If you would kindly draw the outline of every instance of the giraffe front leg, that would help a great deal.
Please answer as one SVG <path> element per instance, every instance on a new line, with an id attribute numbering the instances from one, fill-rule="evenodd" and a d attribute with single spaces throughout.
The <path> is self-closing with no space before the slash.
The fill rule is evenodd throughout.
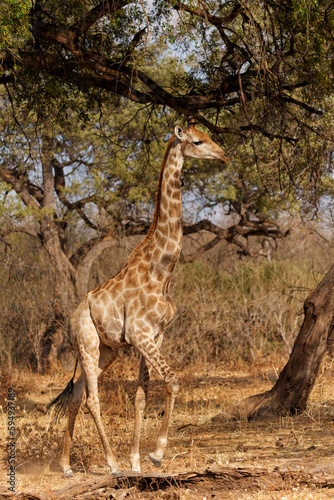
<path id="1" fill-rule="evenodd" d="M 135 399 L 135 417 L 133 439 L 130 457 L 130 462 L 132 471 L 141 473 L 139 448 L 143 414 L 146 406 L 147 394 L 149 378 L 149 371 L 147 367 L 146 362 L 142 355 L 140 363 L 138 386 Z"/>
<path id="2" fill-rule="evenodd" d="M 175 375 L 170 371 L 167 378 L 165 379 L 167 391 L 166 407 L 162 423 L 156 445 L 156 450 L 149 454 L 149 458 L 156 467 L 160 467 L 162 462 L 163 455 L 167 446 L 167 439 L 170 420 L 174 405 L 175 399 L 179 389 L 178 381 Z"/>
<path id="3" fill-rule="evenodd" d="M 175 399 L 179 389 L 178 381 L 177 378 L 161 355 L 158 347 L 149 335 L 142 335 L 140 344 L 138 341 L 138 336 L 135 344 L 141 354 L 163 378 L 166 384 L 167 394 L 165 411 L 156 446 L 156 450 L 148 455 L 155 466 L 161 466 L 162 460 L 167 444 L 168 428 L 169 430 L 170 421 Z M 162 335 L 160 340 L 159 338 L 158 345 L 160 346 L 162 338 Z"/>

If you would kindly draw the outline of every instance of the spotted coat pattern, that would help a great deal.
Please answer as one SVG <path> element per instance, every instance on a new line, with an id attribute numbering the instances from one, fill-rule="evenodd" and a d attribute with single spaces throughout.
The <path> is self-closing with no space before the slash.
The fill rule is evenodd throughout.
<path id="1" fill-rule="evenodd" d="M 119 348 L 135 346 L 141 355 L 138 385 L 135 401 L 135 418 L 133 440 L 130 457 L 132 471 L 140 471 L 139 443 L 142 418 L 146 403 L 149 372 L 151 365 L 163 378 L 167 387 L 166 407 L 155 450 L 149 455 L 151 460 L 156 466 L 160 466 L 167 443 L 167 434 L 174 402 L 178 389 L 177 378 L 161 355 L 159 349 L 163 338 L 163 334 L 175 315 L 175 306 L 170 293 L 170 281 L 180 254 L 182 237 L 181 168 L 186 157 L 215 159 L 229 163 L 228 157 L 205 133 L 200 132 L 193 123 L 186 131 L 176 126 L 175 133 L 168 145 L 161 169 L 157 194 L 156 207 L 152 224 L 146 237 L 133 251 L 122 270 L 115 276 L 86 295 L 72 316 L 71 325 L 72 342 L 81 366 L 81 374 L 76 382 L 68 404 L 68 422 L 61 462 L 65 475 L 71 475 L 69 456 L 76 416 L 84 397 L 98 429 L 104 449 L 107 463 L 113 473 L 118 470 L 116 459 L 110 447 L 101 417 L 98 395 L 98 377 L 115 359 Z"/>

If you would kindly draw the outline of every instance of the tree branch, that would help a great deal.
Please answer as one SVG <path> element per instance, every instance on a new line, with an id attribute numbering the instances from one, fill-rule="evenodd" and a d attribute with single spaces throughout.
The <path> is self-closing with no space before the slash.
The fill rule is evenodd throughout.
<path id="1" fill-rule="evenodd" d="M 87 293 L 88 289 L 88 283 L 90 271 L 93 264 L 100 255 L 108 248 L 112 246 L 116 246 L 120 243 L 115 239 L 109 235 L 102 240 L 94 244 L 86 253 L 84 257 L 78 265 L 76 271 L 76 289 L 77 295 L 80 299 Z"/>
<path id="2" fill-rule="evenodd" d="M 87 197 L 76 202 L 72 203 L 66 199 L 63 191 L 65 187 L 65 179 L 63 169 L 65 165 L 60 164 L 56 158 L 52 158 L 52 164 L 54 169 L 55 175 L 55 190 L 59 199 L 67 209 L 74 211 L 76 211 L 87 225 L 93 229 L 97 231 L 97 226 L 88 218 L 83 209 L 86 204 L 93 201 L 94 197 Z"/>
<path id="3" fill-rule="evenodd" d="M 202 9 L 204 10 L 191 8 L 187 5 L 180 3 L 173 5 L 173 8 L 177 11 L 184 11 L 202 18 L 210 23 L 215 26 L 219 26 L 226 23 L 230 23 L 232 21 L 240 14 L 242 10 L 242 6 L 239 2 L 235 2 L 234 7 L 232 11 L 229 15 L 223 17 L 215 16 L 211 15 L 206 8 L 205 5 L 201 1 Z"/>
<path id="4" fill-rule="evenodd" d="M 70 26 L 56 24 L 37 2 L 32 19 L 33 34 L 37 38 L 63 48 L 67 54 L 59 60 L 59 50 L 54 56 L 50 50 L 47 55 L 20 53 L 21 61 L 34 70 L 45 69 L 50 74 L 65 82 L 70 82 L 87 91 L 90 87 L 104 89 L 138 103 L 166 105 L 181 114 L 191 114 L 217 137 L 221 134 L 233 133 L 246 138 L 245 132 L 254 130 L 272 140 L 276 138 L 292 143 L 298 140 L 286 134 L 282 137 L 267 130 L 259 124 L 250 123 L 246 126 L 237 128 L 229 127 L 220 127 L 210 122 L 200 114 L 201 110 L 228 108 L 239 104 L 240 100 L 236 96 L 239 86 L 235 67 L 231 67 L 230 74 L 222 77 L 216 88 L 207 92 L 190 93 L 182 96 L 177 96 L 164 88 L 145 72 L 128 64 L 133 52 L 140 42 L 145 32 L 144 28 L 137 32 L 127 48 L 120 51 L 124 54 L 121 60 L 113 60 L 100 50 L 93 50 L 91 44 L 86 43 L 86 39 L 82 36 L 104 16 L 113 13 L 129 4 L 131 0 L 103 0 Z M 208 22 L 218 30 L 230 54 L 237 52 L 243 56 L 243 60 L 250 61 L 249 49 L 236 45 L 226 33 L 224 25 L 233 22 L 239 15 L 246 16 L 244 3 L 234 2 L 230 14 L 221 17 L 210 14 L 209 10 L 204 1 L 200 1 L 200 8 L 193 8 L 180 2 L 172 6 L 177 11 L 185 11 Z M 286 84 L 279 89 L 269 90 L 263 97 L 267 103 L 279 98 L 281 102 L 292 103 L 312 113 L 320 114 L 321 112 L 305 103 L 283 94 L 282 90 L 291 90 L 308 84 L 304 81 L 292 85 Z M 259 74 L 249 69 L 241 75 L 244 94 L 248 101 L 258 98 L 260 93 L 254 91 L 253 84 Z M 12 56 L 2 62 L 3 70 L 12 69 L 14 64 Z M 263 43 L 262 33 L 258 33 Z M 137 84 L 142 84 L 145 90 Z"/>
<path id="5" fill-rule="evenodd" d="M 283 94 L 282 98 L 284 102 L 292 103 L 298 105 L 296 106 L 301 107 L 303 108 L 309 112 L 313 114 L 323 115 L 323 112 L 320 110 L 310 106 L 303 102 L 293 98 L 289 96 L 287 96 Z"/>
<path id="6" fill-rule="evenodd" d="M 100 19 L 104 16 L 108 15 L 113 14 L 118 10 L 131 3 L 131 0 L 106 0 L 101 2 L 88 12 L 79 20 L 74 23 L 71 27 L 71 30 L 76 31 L 79 36 L 87 32 L 91 26 L 92 26 Z"/>
<path id="7" fill-rule="evenodd" d="M 5 246 L 5 253 L 7 253 L 8 249 L 11 250 L 11 248 L 12 248 L 10 243 L 7 242 L 4 238 L 0 237 L 0 242 L 2 242 Z"/>
<path id="8" fill-rule="evenodd" d="M 286 237 L 289 233 L 289 231 L 282 233 L 279 227 L 272 224 L 260 222 L 259 223 L 253 222 L 246 225 L 242 221 L 226 229 L 220 227 L 208 220 L 205 219 L 194 224 L 184 225 L 183 234 L 186 235 L 197 233 L 204 230 L 216 235 L 216 237 L 199 247 L 196 251 L 189 255 L 182 255 L 182 262 L 192 262 L 196 260 L 207 251 L 213 248 L 223 240 L 235 245 L 239 248 L 240 253 L 246 256 L 266 255 L 266 253 L 262 250 L 256 253 L 250 251 L 247 246 L 243 242 L 238 240 L 238 236 L 242 236 L 247 241 L 248 237 L 253 236 L 263 236 L 278 239 Z"/>
<path id="9" fill-rule="evenodd" d="M 40 208 L 40 205 L 36 201 L 31 194 L 30 189 L 34 193 L 38 195 L 39 201 L 43 196 L 41 190 L 28 181 L 22 179 L 20 173 L 16 170 L 12 170 L 2 167 L 1 166 L 0 173 L 0 177 L 3 181 L 12 186 L 14 190 L 21 198 L 25 205 L 34 208 Z"/>

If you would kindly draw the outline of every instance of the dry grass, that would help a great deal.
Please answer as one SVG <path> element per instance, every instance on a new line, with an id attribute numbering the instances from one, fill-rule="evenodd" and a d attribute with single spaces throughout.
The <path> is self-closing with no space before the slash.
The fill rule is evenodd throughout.
<path id="1" fill-rule="evenodd" d="M 333 367 L 330 359 L 325 361 L 310 399 L 309 408 L 305 414 L 295 417 L 287 416 L 276 421 L 256 422 L 230 421 L 225 418 L 226 411 L 230 405 L 252 394 L 263 391 L 271 387 L 277 371 L 281 370 L 284 360 L 272 357 L 271 361 L 253 366 L 251 370 L 245 365 L 237 367 L 200 365 L 179 372 L 181 387 L 174 411 L 166 457 L 163 463 L 162 472 L 175 473 L 215 466 L 246 467 L 265 467 L 272 471 L 275 467 L 301 468 L 316 464 L 320 467 L 333 466 L 331 460 L 334 450 L 334 428 Z M 107 472 L 100 442 L 90 414 L 84 410 L 78 418 L 71 458 L 75 475 L 73 479 L 63 479 L 58 463 L 62 444 L 65 420 L 55 425 L 49 415 L 44 415 L 36 409 L 36 405 L 45 403 L 61 389 L 67 381 L 68 375 L 41 376 L 24 373 L 17 375 L 14 380 L 3 380 L 0 421 L 0 436 L 3 447 L 2 477 L 0 485 L 6 487 L 6 430 L 7 424 L 6 385 L 14 386 L 17 392 L 17 429 L 16 454 L 18 490 L 36 489 L 48 492 L 61 488 L 65 484 L 82 480 L 90 474 Z M 119 359 L 113 369 L 102 376 L 101 401 L 103 416 L 109 437 L 118 457 L 119 463 L 123 471 L 129 468 L 128 462 L 133 424 L 133 403 L 136 385 L 134 365 L 127 362 L 127 380 L 123 378 L 124 359 Z M 144 421 L 141 451 L 143 473 L 155 470 L 146 455 L 153 449 L 160 424 L 164 398 L 163 383 L 155 378 L 151 383 L 150 398 Z M 231 495 L 220 498 L 281 499 L 313 498 L 320 499 L 329 498 L 330 490 L 325 491 L 309 488 L 292 490 L 287 483 L 286 492 L 269 491 L 267 486 L 261 492 L 231 491 Z M 194 496 L 193 492 L 179 491 L 175 498 L 205 498 Z"/>
<path id="2" fill-rule="evenodd" d="M 280 352 L 287 355 L 290 351 L 302 320 L 302 308 L 305 298 L 316 285 L 316 278 L 320 276 L 308 264 L 293 260 L 287 261 L 279 260 L 271 262 L 263 261 L 240 263 L 232 273 L 220 270 L 204 262 L 179 266 L 174 276 L 172 288 L 174 299 L 177 305 L 177 317 L 165 341 L 165 354 L 179 363 L 218 362 L 233 359 L 255 363 L 265 356 Z"/>

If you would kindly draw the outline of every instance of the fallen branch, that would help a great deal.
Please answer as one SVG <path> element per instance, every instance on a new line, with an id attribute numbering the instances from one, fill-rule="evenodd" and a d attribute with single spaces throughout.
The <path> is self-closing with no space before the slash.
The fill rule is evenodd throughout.
<path id="1" fill-rule="evenodd" d="M 69 500 L 75 498 L 79 500 L 109 498 L 121 499 L 126 497 L 127 493 L 131 493 L 147 491 L 151 492 L 165 490 L 169 488 L 184 488 L 198 492 L 217 492 L 238 490 L 259 491 L 271 491 L 288 490 L 302 486 L 308 486 L 322 488 L 334 488 L 334 464 L 328 462 L 324 464 L 298 466 L 294 465 L 291 469 L 285 468 L 276 468 L 271 471 L 266 468 L 237 468 L 229 467 L 209 468 L 203 471 L 192 471 L 176 474 L 168 474 L 158 473 L 144 474 L 125 471 L 120 473 L 91 478 L 76 484 L 71 484 L 57 491 L 49 493 L 33 491 L 21 492 L 15 495 L 15 500 Z M 0 500 L 12 498 L 13 494 L 0 489 Z"/>

